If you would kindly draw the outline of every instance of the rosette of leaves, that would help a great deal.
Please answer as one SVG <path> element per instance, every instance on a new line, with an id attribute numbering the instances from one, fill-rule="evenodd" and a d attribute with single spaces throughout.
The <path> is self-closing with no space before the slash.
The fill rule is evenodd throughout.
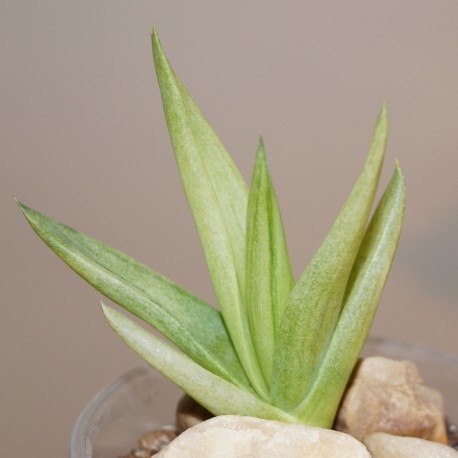
<path id="1" fill-rule="evenodd" d="M 105 296 L 156 329 L 175 346 L 156 336 L 115 309 L 103 304 L 103 311 L 109 324 L 124 341 L 145 360 L 215 415 L 234 414 L 330 427 L 346 385 L 362 349 L 378 304 L 399 240 L 405 204 L 405 189 L 403 175 L 398 165 L 372 216 L 371 212 L 383 161 L 387 135 L 387 109 L 383 107 L 377 121 L 368 155 L 358 179 L 330 231 L 298 280 L 294 281 L 277 199 L 269 172 L 263 142 L 258 149 L 249 189 L 218 138 L 171 67 L 163 51 L 157 33 L 153 29 L 152 40 L 154 61 L 168 127 L 182 183 L 204 251 L 208 268 L 221 311 L 123 253 L 19 203 L 20 207 L 34 230 L 52 250 L 76 272 Z"/>

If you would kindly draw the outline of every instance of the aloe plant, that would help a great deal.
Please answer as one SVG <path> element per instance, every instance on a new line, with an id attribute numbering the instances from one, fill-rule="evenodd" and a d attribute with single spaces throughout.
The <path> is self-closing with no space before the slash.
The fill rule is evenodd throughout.
<path id="1" fill-rule="evenodd" d="M 296 283 L 293 276 L 279 207 L 269 171 L 263 141 L 259 143 L 251 184 L 249 189 L 227 152 L 168 62 L 154 29 L 152 39 L 154 61 L 168 127 L 181 179 L 201 242 L 221 312 L 166 278 L 115 249 L 56 221 L 20 203 L 20 208 L 35 231 L 51 249 L 77 273 L 108 298 L 156 329 L 177 347 L 172 346 L 111 307 L 102 305 L 106 319 L 115 332 L 139 355 L 214 414 L 237 414 L 330 427 L 343 392 L 368 334 L 399 240 L 405 204 L 404 178 L 398 163 L 374 214 L 370 217 L 384 156 L 387 134 L 387 108 L 383 106 L 377 121 L 368 155 L 358 179 L 329 233 Z"/>

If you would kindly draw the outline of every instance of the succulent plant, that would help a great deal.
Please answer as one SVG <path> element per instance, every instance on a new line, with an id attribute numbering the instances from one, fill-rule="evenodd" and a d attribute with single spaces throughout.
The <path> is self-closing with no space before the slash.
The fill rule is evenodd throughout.
<path id="1" fill-rule="evenodd" d="M 115 249 L 55 221 L 19 202 L 20 207 L 34 230 L 52 250 L 76 272 L 104 295 L 157 330 L 176 347 L 156 336 L 115 309 L 102 304 L 106 320 L 119 336 L 145 360 L 214 414 L 237 414 L 327 427 L 331 426 L 340 400 L 367 336 L 398 244 L 405 204 L 404 178 L 398 165 L 372 217 L 371 211 L 383 161 L 387 135 L 387 110 L 384 105 L 377 121 L 368 155 L 358 179 L 330 231 L 298 280 L 294 281 L 277 199 L 269 173 L 263 141 L 259 145 L 249 189 L 216 135 L 171 67 L 163 51 L 157 33 L 153 29 L 152 38 L 154 60 L 167 123 L 182 183 L 204 251 L 207 264 L 221 312 L 168 279 Z"/>

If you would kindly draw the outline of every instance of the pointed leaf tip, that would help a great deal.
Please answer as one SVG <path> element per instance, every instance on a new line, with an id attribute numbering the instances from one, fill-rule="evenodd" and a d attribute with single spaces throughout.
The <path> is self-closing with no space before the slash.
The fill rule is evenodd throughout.
<path id="1" fill-rule="evenodd" d="M 13 196 L 14 199 L 16 203 L 21 210 L 22 211 L 24 207 L 24 204 L 15 196 Z"/>
<path id="2" fill-rule="evenodd" d="M 275 338 L 283 307 L 292 288 L 293 280 L 280 212 L 273 184 L 270 177 L 264 146 L 261 139 L 258 148 L 251 182 L 248 206 L 247 225 L 247 252 L 246 256 L 247 276 L 246 302 L 252 337 L 266 383 L 270 383 L 272 372 L 272 363 L 275 346 Z"/>
<path id="3" fill-rule="evenodd" d="M 30 221 L 31 214 L 34 212 L 33 209 L 30 208 L 21 201 L 19 200 L 15 197 L 16 202 L 19 208 L 27 220 Z"/>
<path id="4" fill-rule="evenodd" d="M 388 119 L 388 106 L 385 100 L 382 104 L 382 105 L 379 116 L 379 120 L 381 120 L 383 119 L 386 123 Z"/>
<path id="5" fill-rule="evenodd" d="M 266 164 L 267 160 L 264 144 L 262 137 L 260 137 L 257 150 L 255 163 L 258 164 L 261 162 L 261 163 Z"/>
<path id="6" fill-rule="evenodd" d="M 109 306 L 105 304 L 101 301 L 101 305 L 102 311 L 107 321 L 112 329 L 116 332 L 117 332 L 118 327 L 119 329 L 121 323 L 127 321 L 127 317 L 126 317 L 120 312 Z"/>
<path id="7" fill-rule="evenodd" d="M 30 223 L 30 213 L 32 210 L 28 207 L 15 196 L 14 197 L 16 203 L 22 213 L 28 222 Z"/>
<path id="8" fill-rule="evenodd" d="M 395 159 L 395 170 L 404 177 L 404 176 L 401 166 L 400 168 L 400 164 L 398 160 L 399 159 Z"/>
<path id="9" fill-rule="evenodd" d="M 153 54 L 154 59 L 156 68 L 158 67 L 158 60 L 163 59 L 167 60 L 164 54 L 161 42 L 155 26 L 153 26 L 153 29 L 151 34 L 151 38 Z"/>
<path id="10" fill-rule="evenodd" d="M 110 306 L 109 308 L 106 304 L 105 305 L 103 301 L 100 301 L 100 304 L 103 312 L 106 317 L 108 313 L 109 315 Z"/>
<path id="11" fill-rule="evenodd" d="M 396 187 L 396 184 L 401 190 L 402 188 L 402 198 L 405 202 L 405 178 L 402 170 L 400 166 L 398 161 L 396 159 L 395 166 L 395 170 L 393 174 L 392 180 L 393 182 L 393 187 Z"/>

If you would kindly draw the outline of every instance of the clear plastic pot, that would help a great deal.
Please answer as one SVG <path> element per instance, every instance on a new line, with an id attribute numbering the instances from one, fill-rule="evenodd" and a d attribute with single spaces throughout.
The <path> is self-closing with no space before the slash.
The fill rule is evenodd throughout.
<path id="1" fill-rule="evenodd" d="M 71 434 L 69 458 L 115 458 L 131 450 L 141 435 L 149 430 L 173 424 L 176 404 L 182 392 L 152 368 L 144 366 L 135 368 L 107 386 L 89 402 L 80 415 Z M 366 343 L 363 355 L 381 355 L 396 359 L 408 359 L 416 364 L 426 384 L 440 390 L 444 397 L 447 416 L 454 421 L 458 421 L 458 356 L 440 352 L 420 344 L 403 343 L 381 338 L 371 338 Z"/>

